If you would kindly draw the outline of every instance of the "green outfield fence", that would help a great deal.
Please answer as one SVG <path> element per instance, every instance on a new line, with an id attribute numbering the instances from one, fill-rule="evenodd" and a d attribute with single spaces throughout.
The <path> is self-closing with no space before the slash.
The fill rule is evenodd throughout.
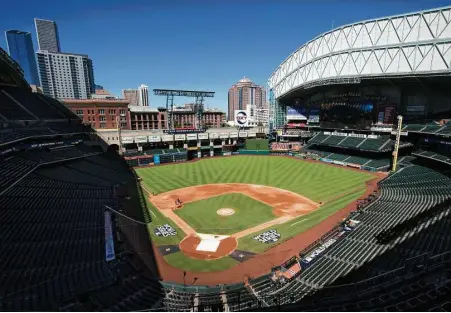
<path id="1" fill-rule="evenodd" d="M 269 149 L 269 140 L 267 139 L 247 139 L 246 142 L 245 149 L 248 150 L 264 151 L 268 151 Z"/>
<path id="2" fill-rule="evenodd" d="M 238 151 L 240 155 L 269 155 L 269 150 L 240 150 Z"/>

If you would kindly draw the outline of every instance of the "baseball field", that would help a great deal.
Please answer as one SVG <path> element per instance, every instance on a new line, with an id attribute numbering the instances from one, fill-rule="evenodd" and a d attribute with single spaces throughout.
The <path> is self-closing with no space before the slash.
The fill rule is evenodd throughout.
<path id="1" fill-rule="evenodd" d="M 366 182 L 376 178 L 374 174 L 326 164 L 285 157 L 251 156 L 235 156 L 206 159 L 200 161 L 134 169 L 142 179 L 141 185 L 146 192 L 148 210 L 147 215 L 153 220 L 148 225 L 148 230 L 156 247 L 166 262 L 174 267 L 193 272 L 208 272 L 223 271 L 245 262 L 301 233 L 310 229 L 363 195 L 366 189 Z"/>

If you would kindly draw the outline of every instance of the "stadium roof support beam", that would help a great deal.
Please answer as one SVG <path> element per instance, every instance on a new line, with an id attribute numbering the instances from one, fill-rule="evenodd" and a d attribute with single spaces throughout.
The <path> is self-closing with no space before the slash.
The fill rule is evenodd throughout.
<path id="1" fill-rule="evenodd" d="M 202 119 L 204 103 L 204 97 L 214 97 L 215 92 L 207 91 L 197 91 L 181 90 L 159 89 L 154 89 L 154 95 L 159 96 L 166 96 L 166 109 L 168 113 L 168 129 L 173 129 L 173 115 L 174 97 L 178 96 L 181 97 L 195 97 L 195 102 L 194 111 L 196 115 L 196 127 L 201 128 Z"/>

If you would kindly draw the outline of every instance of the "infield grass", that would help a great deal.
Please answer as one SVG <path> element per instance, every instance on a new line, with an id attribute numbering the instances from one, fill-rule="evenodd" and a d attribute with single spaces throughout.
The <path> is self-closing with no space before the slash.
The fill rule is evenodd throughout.
<path id="1" fill-rule="evenodd" d="M 199 233 L 226 235 L 230 235 L 276 218 L 272 211 L 272 207 L 239 193 L 231 193 L 185 204 L 182 209 L 173 211 L 184 220 Z M 216 211 L 222 208 L 231 208 L 236 212 L 230 216 L 219 216 Z"/>

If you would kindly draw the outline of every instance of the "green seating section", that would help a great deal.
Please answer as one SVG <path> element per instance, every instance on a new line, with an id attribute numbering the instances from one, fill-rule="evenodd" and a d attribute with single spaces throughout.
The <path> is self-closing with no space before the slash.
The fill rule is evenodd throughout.
<path id="1" fill-rule="evenodd" d="M 351 156 L 345 160 L 347 161 L 345 162 L 350 163 L 363 165 L 365 164 L 372 160 L 368 158 L 353 156 Z"/>
<path id="2" fill-rule="evenodd" d="M 450 164 L 451 164 L 451 157 L 449 157 L 445 155 L 440 154 L 430 151 L 425 151 L 421 150 L 417 152 L 414 152 L 415 155 L 422 157 L 424 157 L 437 160 L 440 161 Z"/>
<path id="3" fill-rule="evenodd" d="M 421 132 L 426 132 L 433 133 L 437 131 L 444 126 L 438 125 L 428 125 L 423 129 L 422 128 Z"/>
<path id="4" fill-rule="evenodd" d="M 364 138 L 354 137 L 346 137 L 346 138 L 342 143 L 341 141 L 340 146 L 351 148 L 357 148 L 359 144 L 361 144 L 364 140 Z"/>
<path id="5" fill-rule="evenodd" d="M 340 136 L 339 136 L 332 135 L 328 137 L 322 144 L 329 145 L 337 146 L 342 141 L 346 139 L 346 137 Z"/>
<path id="6" fill-rule="evenodd" d="M 364 166 L 375 168 L 377 169 L 389 166 L 390 164 L 390 159 L 387 158 L 387 159 L 372 160 Z"/>
<path id="7" fill-rule="evenodd" d="M 408 124 L 404 126 L 402 130 L 405 131 L 419 131 L 425 127 L 427 125 L 421 124 Z"/>
<path id="8" fill-rule="evenodd" d="M 327 146 L 335 146 L 347 148 L 351 149 L 371 151 L 379 151 L 384 152 L 392 150 L 394 145 L 394 141 L 392 140 L 388 142 L 390 136 L 383 136 L 379 138 L 375 139 L 371 138 L 362 138 L 349 136 L 329 135 L 319 134 L 310 140 L 308 144 L 315 144 Z"/>
<path id="9" fill-rule="evenodd" d="M 333 153 L 327 156 L 329 157 L 326 158 L 338 161 L 343 161 L 348 158 L 349 158 L 349 155 L 346 155 L 337 153 Z"/>
<path id="10" fill-rule="evenodd" d="M 321 133 L 318 134 L 312 138 L 309 142 L 312 143 L 320 143 L 326 139 L 326 138 L 330 136 L 329 135 L 325 135 Z"/>
<path id="11" fill-rule="evenodd" d="M 359 149 L 363 150 L 374 151 L 381 151 L 381 148 L 384 146 L 384 150 L 389 150 L 393 147 L 389 144 L 391 143 L 384 145 L 386 143 L 389 138 L 387 137 L 381 137 L 383 138 L 373 139 L 367 138 L 359 147 Z"/>

